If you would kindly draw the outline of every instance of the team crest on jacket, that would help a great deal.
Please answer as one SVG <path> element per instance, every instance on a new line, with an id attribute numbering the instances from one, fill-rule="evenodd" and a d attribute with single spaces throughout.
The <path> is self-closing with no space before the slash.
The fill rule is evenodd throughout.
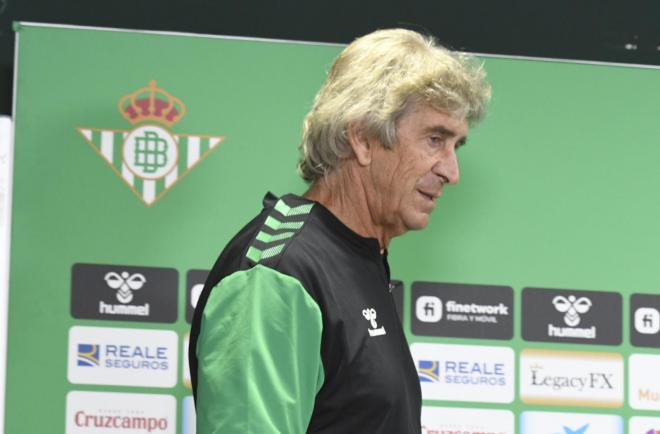
<path id="1" fill-rule="evenodd" d="M 182 178 L 215 149 L 224 140 L 224 136 L 212 136 L 174 133 L 170 129 L 186 115 L 186 107 L 181 100 L 160 87 L 152 79 L 147 87 L 143 87 L 120 98 L 118 105 L 119 112 L 134 128 L 127 130 L 92 128 L 76 128 L 82 136 L 145 205 L 150 206 L 163 196 Z"/>

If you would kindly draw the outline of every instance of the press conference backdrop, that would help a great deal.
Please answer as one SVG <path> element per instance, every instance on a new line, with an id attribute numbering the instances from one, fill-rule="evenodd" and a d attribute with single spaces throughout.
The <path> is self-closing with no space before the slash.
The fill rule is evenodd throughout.
<path id="1" fill-rule="evenodd" d="M 305 191 L 295 172 L 300 125 L 340 46 L 24 24 L 19 25 L 6 403 L 5 433 L 193 433 L 195 424 L 185 355 L 192 308 L 208 270 L 224 243 L 258 211 L 262 194 Z M 654 69 L 499 58 L 484 59 L 495 92 L 488 119 L 470 133 L 470 144 L 460 151 L 462 183 L 445 190 L 428 228 L 393 241 L 390 251 L 396 296 L 424 395 L 423 433 L 646 434 L 660 431 L 660 294 L 659 251 L 660 71 Z"/>

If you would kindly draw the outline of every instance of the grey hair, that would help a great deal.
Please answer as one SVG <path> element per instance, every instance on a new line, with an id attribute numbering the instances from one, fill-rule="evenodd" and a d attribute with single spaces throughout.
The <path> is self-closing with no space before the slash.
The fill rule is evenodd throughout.
<path id="1" fill-rule="evenodd" d="M 312 108 L 304 120 L 298 170 L 304 180 L 312 182 L 328 174 L 353 153 L 347 139 L 347 129 L 352 124 L 360 124 L 368 134 L 379 139 L 386 148 L 392 148 L 396 142 L 397 121 L 419 103 L 425 103 L 436 109 L 465 119 L 472 125 L 484 117 L 491 94 L 491 87 L 485 78 L 486 74 L 482 64 L 465 54 L 450 51 L 436 43 L 435 38 L 404 29 L 389 29 L 376 31 L 355 40 L 342 51 L 335 61 L 324 84 L 316 95 Z"/>

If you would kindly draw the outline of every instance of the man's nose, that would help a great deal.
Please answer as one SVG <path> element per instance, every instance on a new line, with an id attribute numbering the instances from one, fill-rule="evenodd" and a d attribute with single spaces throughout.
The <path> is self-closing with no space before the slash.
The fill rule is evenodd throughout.
<path id="1" fill-rule="evenodd" d="M 460 178 L 458 160 L 455 150 L 451 149 L 440 156 L 433 169 L 435 174 L 446 179 L 449 184 L 457 184 Z"/>

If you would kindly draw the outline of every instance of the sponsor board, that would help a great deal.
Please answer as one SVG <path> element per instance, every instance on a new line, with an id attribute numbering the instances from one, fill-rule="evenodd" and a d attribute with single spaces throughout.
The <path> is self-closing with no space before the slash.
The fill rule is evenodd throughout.
<path id="1" fill-rule="evenodd" d="M 514 425 L 514 416 L 513 412 L 506 410 L 474 409 L 462 408 L 447 408 L 423 406 L 421 414 L 422 434 L 515 434 Z"/>
<path id="2" fill-rule="evenodd" d="M 413 282 L 411 290 L 412 297 L 411 308 L 411 330 L 415 335 L 509 340 L 513 335 L 513 291 L 511 287 L 503 286 L 458 284 L 426 282 Z"/>
<path id="3" fill-rule="evenodd" d="M 660 355 L 632 354 L 629 358 L 628 376 L 629 382 L 629 404 L 631 408 L 646 410 L 660 410 L 660 376 L 658 373 L 660 366 Z"/>
<path id="4" fill-rule="evenodd" d="M 633 294 L 630 299 L 630 339 L 632 345 L 640 347 L 649 347 L 660 348 L 660 295 L 648 294 Z"/>
<path id="5" fill-rule="evenodd" d="M 521 414 L 520 425 L 521 434 L 623 434 L 623 419 L 619 416 L 614 415 L 594 414 L 566 413 L 525 411 Z"/>
<path id="6" fill-rule="evenodd" d="M 629 429 L 628 434 L 660 434 L 660 417 L 644 417 L 634 416 L 629 421 Z"/>
<path id="7" fill-rule="evenodd" d="M 560 342 L 586 344 L 620 345 L 622 340 L 622 297 L 620 293 L 593 291 L 548 289 L 544 288 L 524 288 L 522 292 L 522 331 L 523 339 L 527 341 Z"/>
<path id="8" fill-rule="evenodd" d="M 515 361 L 513 349 L 506 347 L 476 346 L 415 343 L 411 345 L 411 351 L 421 384 L 423 399 L 474 402 L 512 403 L 514 397 L 514 383 Z"/>
<path id="9" fill-rule="evenodd" d="M 615 353 L 598 353 L 538 350 L 525 349 L 520 354 L 520 392 L 521 400 L 526 404 L 539 404 L 617 408 L 623 406 L 624 390 L 624 368 L 622 355 Z"/>
<path id="10" fill-rule="evenodd" d="M 170 395 L 100 392 L 71 391 L 66 396 L 66 434 L 127 434 L 131 433 L 172 434 L 176 434 L 176 399 Z"/>
<path id="11" fill-rule="evenodd" d="M 202 291 L 210 270 L 202 270 L 194 269 L 188 271 L 186 275 L 186 305 L 185 314 L 187 322 L 191 324 L 194 313 L 194 311 Z"/>
<path id="12" fill-rule="evenodd" d="M 71 313 L 74 318 L 169 323 L 174 323 L 177 318 L 178 292 L 178 272 L 171 268 L 164 268 L 76 263 L 72 266 L 71 289 Z"/>
<path id="13" fill-rule="evenodd" d="M 188 388 L 192 388 L 191 383 L 191 377 L 189 363 L 189 343 L 190 333 L 186 333 L 183 340 L 182 349 L 182 365 L 183 369 L 182 370 L 183 380 L 184 386 Z"/>
<path id="14" fill-rule="evenodd" d="M 92 327 L 72 326 L 69 331 L 68 356 L 68 380 L 75 384 L 90 384 L 159 387 L 172 387 L 176 385 L 177 379 L 178 337 L 174 331 L 164 330 Z"/>
<path id="15" fill-rule="evenodd" d="M 196 434 L 196 414 L 194 404 L 194 399 L 192 396 L 188 396 L 182 399 L 182 434 Z"/>

